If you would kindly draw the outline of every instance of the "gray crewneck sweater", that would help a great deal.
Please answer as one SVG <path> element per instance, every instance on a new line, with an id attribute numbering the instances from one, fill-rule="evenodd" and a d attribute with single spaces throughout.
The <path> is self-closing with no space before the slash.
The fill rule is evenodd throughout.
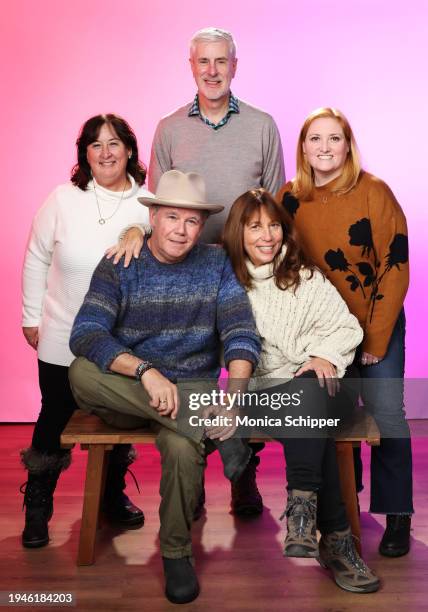
<path id="1" fill-rule="evenodd" d="M 280 137 L 276 124 L 270 115 L 244 102 L 239 101 L 239 113 L 231 115 L 227 123 L 218 130 L 214 130 L 203 122 L 199 116 L 187 116 L 191 103 L 187 104 L 161 120 L 157 127 L 153 141 L 149 173 L 149 189 L 155 193 L 160 175 L 171 169 L 177 169 L 184 172 L 199 172 L 206 181 L 208 202 L 225 206 L 224 211 L 212 217 L 205 227 L 202 240 L 208 242 L 218 242 L 231 206 L 236 198 L 249 189 L 263 187 L 275 195 L 285 181 L 283 155 Z"/>

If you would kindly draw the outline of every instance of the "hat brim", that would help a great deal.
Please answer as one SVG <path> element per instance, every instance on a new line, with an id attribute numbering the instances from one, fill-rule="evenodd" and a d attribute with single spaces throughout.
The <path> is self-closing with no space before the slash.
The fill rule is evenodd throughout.
<path id="1" fill-rule="evenodd" d="M 190 203 L 179 199 L 175 200 L 169 200 L 161 199 L 154 197 L 139 197 L 138 200 L 139 202 L 148 207 L 156 205 L 172 207 L 177 208 L 184 208 L 194 210 L 202 210 L 208 212 L 210 215 L 219 213 L 223 211 L 225 207 L 222 205 L 203 203 L 205 202 L 192 202 Z"/>

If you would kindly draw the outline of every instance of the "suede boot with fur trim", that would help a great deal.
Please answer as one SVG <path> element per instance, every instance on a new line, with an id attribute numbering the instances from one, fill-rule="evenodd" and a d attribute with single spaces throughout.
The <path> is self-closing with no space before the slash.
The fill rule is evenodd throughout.
<path id="1" fill-rule="evenodd" d="M 28 473 L 28 481 L 20 487 L 24 495 L 24 505 L 26 509 L 25 520 L 25 525 L 22 535 L 22 543 L 24 547 L 31 548 L 43 547 L 49 543 L 48 523 L 53 513 L 53 495 L 60 473 L 69 467 L 71 460 L 71 451 L 61 451 L 51 454 L 42 453 L 31 447 L 21 452 L 21 460 Z"/>

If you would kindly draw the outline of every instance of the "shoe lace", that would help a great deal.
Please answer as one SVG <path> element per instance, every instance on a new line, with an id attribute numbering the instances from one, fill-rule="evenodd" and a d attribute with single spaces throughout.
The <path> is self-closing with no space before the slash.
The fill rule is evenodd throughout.
<path id="1" fill-rule="evenodd" d="M 300 537 L 305 537 L 307 528 L 309 523 L 314 523 L 317 506 L 315 502 L 299 496 L 295 496 L 289 501 L 285 510 L 280 517 L 282 521 L 285 517 L 293 519 L 293 525 Z"/>
<path id="2" fill-rule="evenodd" d="M 24 510 L 25 506 L 25 494 L 26 492 L 28 481 L 26 481 L 20 485 L 19 489 L 21 494 L 23 494 L 24 496 L 22 507 L 22 510 Z"/>
<path id="3" fill-rule="evenodd" d="M 43 482 L 39 481 L 35 482 L 31 482 L 28 480 L 22 484 L 19 489 L 24 496 L 22 507 L 24 511 L 24 507 L 30 502 L 43 503 L 48 500 L 50 493 L 50 488 L 48 482 Z"/>
<path id="4" fill-rule="evenodd" d="M 342 555 L 346 558 L 353 567 L 360 572 L 366 575 L 368 574 L 368 568 L 357 552 L 354 545 L 353 538 L 352 534 L 348 534 L 343 537 L 337 539 L 333 546 L 333 550 L 335 554 Z"/>
<path id="5" fill-rule="evenodd" d="M 126 472 L 130 472 L 129 473 L 132 477 L 136 487 L 139 494 L 141 494 L 141 493 L 137 479 L 135 475 L 132 470 L 128 467 L 126 471 Z"/>
<path id="6" fill-rule="evenodd" d="M 120 492 L 124 490 L 126 486 L 125 477 L 128 472 L 131 475 L 139 494 L 141 494 L 140 488 L 136 476 L 129 466 L 133 462 L 119 462 L 110 462 L 108 467 L 105 494 L 114 492 L 113 497 Z"/>

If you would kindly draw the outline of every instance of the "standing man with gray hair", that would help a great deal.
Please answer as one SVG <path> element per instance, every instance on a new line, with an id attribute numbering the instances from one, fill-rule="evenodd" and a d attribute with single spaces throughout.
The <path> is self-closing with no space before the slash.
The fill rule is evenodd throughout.
<path id="1" fill-rule="evenodd" d="M 207 195 L 213 202 L 224 205 L 225 209 L 211 225 L 206 227 L 202 237 L 207 242 L 218 242 L 230 208 L 236 198 L 249 189 L 263 187 L 275 195 L 284 182 L 284 164 L 280 137 L 276 124 L 269 114 L 244 102 L 233 95 L 229 88 L 237 70 L 236 44 L 231 34 L 223 29 L 209 27 L 196 32 L 191 40 L 189 61 L 198 90 L 193 101 L 186 104 L 161 120 L 157 127 L 153 141 L 149 171 L 149 189 L 154 192 L 162 174 L 171 169 L 199 172 L 204 178 L 207 186 Z"/>
<path id="2" fill-rule="evenodd" d="M 276 124 L 269 114 L 238 99 L 231 93 L 230 86 L 237 70 L 236 44 L 230 32 L 210 26 L 195 33 L 190 44 L 190 64 L 197 87 L 197 92 L 193 101 L 184 105 L 171 114 L 161 119 L 157 127 L 153 141 L 149 171 L 149 189 L 154 193 L 161 175 L 172 168 L 187 172 L 192 171 L 200 173 L 205 179 L 209 201 L 226 206 L 224 211 L 204 229 L 202 240 L 206 242 L 219 242 L 226 218 L 235 199 L 249 189 L 263 187 L 275 195 L 285 181 L 282 145 Z M 255 454 L 242 478 L 232 486 L 232 511 L 236 514 L 253 515 L 261 513 L 263 509 L 262 499 L 256 485 L 256 468 L 260 460 Z M 256 453 L 263 445 L 252 448 Z"/>

